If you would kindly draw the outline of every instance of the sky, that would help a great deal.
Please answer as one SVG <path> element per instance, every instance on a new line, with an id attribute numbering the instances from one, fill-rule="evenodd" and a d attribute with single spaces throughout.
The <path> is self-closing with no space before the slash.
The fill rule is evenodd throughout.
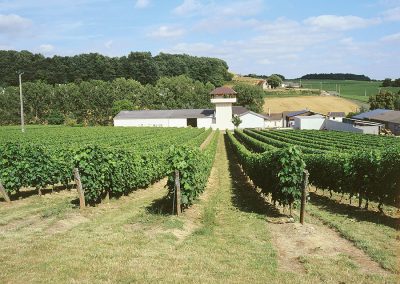
<path id="1" fill-rule="evenodd" d="M 268 75 L 276 72 L 290 78 L 295 78 L 308 73 L 333 73 L 337 72 L 363 74 L 367 75 L 374 79 L 395 78 L 400 77 L 400 0 L 300 0 L 234 0 L 224 1 L 176 0 L 68 0 L 0 0 L 0 50 L 27 50 L 47 56 L 66 55 L 95 52 L 110 56 L 125 56 L 131 51 L 151 51 L 154 56 L 160 52 L 171 53 L 182 53 L 199 56 L 217 57 L 227 61 L 231 71 L 240 74 L 256 73 Z"/>

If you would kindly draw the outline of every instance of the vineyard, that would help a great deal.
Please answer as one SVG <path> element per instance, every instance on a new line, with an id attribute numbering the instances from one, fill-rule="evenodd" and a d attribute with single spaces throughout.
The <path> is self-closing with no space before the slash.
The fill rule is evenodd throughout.
<path id="1" fill-rule="evenodd" d="M 302 179 L 301 174 L 305 167 L 310 173 L 310 183 L 319 189 L 327 190 L 331 193 L 348 194 L 350 198 L 357 196 L 360 208 L 364 200 L 367 209 L 370 200 L 378 202 L 381 212 L 383 204 L 393 205 L 399 208 L 400 194 L 400 176 L 398 172 L 400 168 L 400 140 L 394 137 L 385 137 L 333 132 L 309 131 L 269 131 L 246 130 L 242 131 L 235 131 L 234 135 L 229 134 L 229 140 L 233 146 L 243 168 L 252 181 L 267 194 L 271 193 L 273 200 L 283 204 L 290 204 L 300 196 L 298 186 Z"/>
<path id="2" fill-rule="evenodd" d="M 16 127 L 3 127 L 0 136 L 0 180 L 8 194 L 18 194 L 21 188 L 31 188 L 37 190 L 40 195 L 41 190 L 49 186 L 60 185 L 66 188 L 73 182 L 73 168 L 78 168 L 85 191 L 85 198 L 87 203 L 97 203 L 106 196 L 116 197 L 127 194 L 132 190 L 145 187 L 166 176 L 171 170 L 171 164 L 167 161 L 179 144 L 184 146 L 184 152 L 195 151 L 211 133 L 211 130 L 198 129 L 150 128 L 134 128 L 126 129 L 106 127 L 96 128 L 29 127 L 24 135 Z M 209 168 L 215 151 L 215 142 L 211 142 L 211 151 L 208 146 L 204 154 L 199 150 L 192 156 L 208 155 L 207 166 Z M 203 188 L 208 176 L 209 170 L 203 169 Z M 185 189 L 189 190 L 189 186 L 183 185 Z M 185 200 L 184 204 L 189 203 Z"/>
<path id="3" fill-rule="evenodd" d="M 398 206 L 399 196 L 400 140 L 395 138 L 332 132 L 283 130 L 275 131 L 248 129 L 223 135 L 218 131 L 193 128 L 137 128 L 28 126 L 23 135 L 18 127 L 0 127 L 0 180 L 11 199 L 9 203 L 0 200 L 0 262 L 4 265 L 0 272 L 0 282 L 140 282 L 184 282 L 237 283 L 253 282 L 290 283 L 338 283 L 396 283 L 399 273 L 396 252 L 392 249 L 398 245 Z M 311 185 L 318 189 L 317 193 L 311 192 L 306 208 L 305 225 L 298 224 L 297 207 L 307 170 Z M 87 206 L 77 211 L 77 184 L 73 174 L 76 167 L 79 171 Z M 347 203 L 349 198 L 363 203 L 367 210 Z M 179 195 L 181 212 L 176 212 Z M 338 199 L 346 195 L 346 203 Z"/>

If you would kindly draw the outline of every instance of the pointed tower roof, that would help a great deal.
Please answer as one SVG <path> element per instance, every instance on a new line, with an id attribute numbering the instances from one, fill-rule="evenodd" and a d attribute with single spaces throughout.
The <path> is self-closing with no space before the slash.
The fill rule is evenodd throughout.
<path id="1" fill-rule="evenodd" d="M 215 89 L 211 92 L 209 93 L 212 95 L 232 95 L 237 94 L 232 88 L 228 87 L 219 87 Z"/>

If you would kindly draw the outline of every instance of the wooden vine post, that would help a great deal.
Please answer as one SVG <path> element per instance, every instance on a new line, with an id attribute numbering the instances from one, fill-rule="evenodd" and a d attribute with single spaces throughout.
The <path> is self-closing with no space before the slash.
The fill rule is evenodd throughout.
<path id="1" fill-rule="evenodd" d="M 0 181 L 0 191 L 4 197 L 5 201 L 8 203 L 12 202 L 11 201 L 4 187 Z"/>
<path id="2" fill-rule="evenodd" d="M 86 208 L 85 207 L 85 198 L 84 191 L 81 180 L 78 167 L 73 169 L 75 170 L 73 170 L 75 182 L 77 186 L 78 196 L 79 194 L 80 205 L 80 209 Z"/>
<path id="3" fill-rule="evenodd" d="M 176 214 L 179 216 L 181 212 L 181 195 L 180 184 L 180 180 L 179 171 L 177 170 L 175 170 L 175 189 L 176 203 L 175 201 L 176 207 Z"/>
<path id="4" fill-rule="evenodd" d="M 304 224 L 305 207 L 306 203 L 307 193 L 308 184 L 309 172 L 306 170 L 304 170 L 303 175 L 303 183 L 301 199 L 300 218 L 300 223 L 303 224 Z"/>

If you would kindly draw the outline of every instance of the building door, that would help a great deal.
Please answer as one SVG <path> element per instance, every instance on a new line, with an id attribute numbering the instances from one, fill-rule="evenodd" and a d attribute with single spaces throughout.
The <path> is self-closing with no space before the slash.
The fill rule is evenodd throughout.
<path id="1" fill-rule="evenodd" d="M 197 127 L 197 118 L 187 118 L 187 126 L 196 127 Z"/>

